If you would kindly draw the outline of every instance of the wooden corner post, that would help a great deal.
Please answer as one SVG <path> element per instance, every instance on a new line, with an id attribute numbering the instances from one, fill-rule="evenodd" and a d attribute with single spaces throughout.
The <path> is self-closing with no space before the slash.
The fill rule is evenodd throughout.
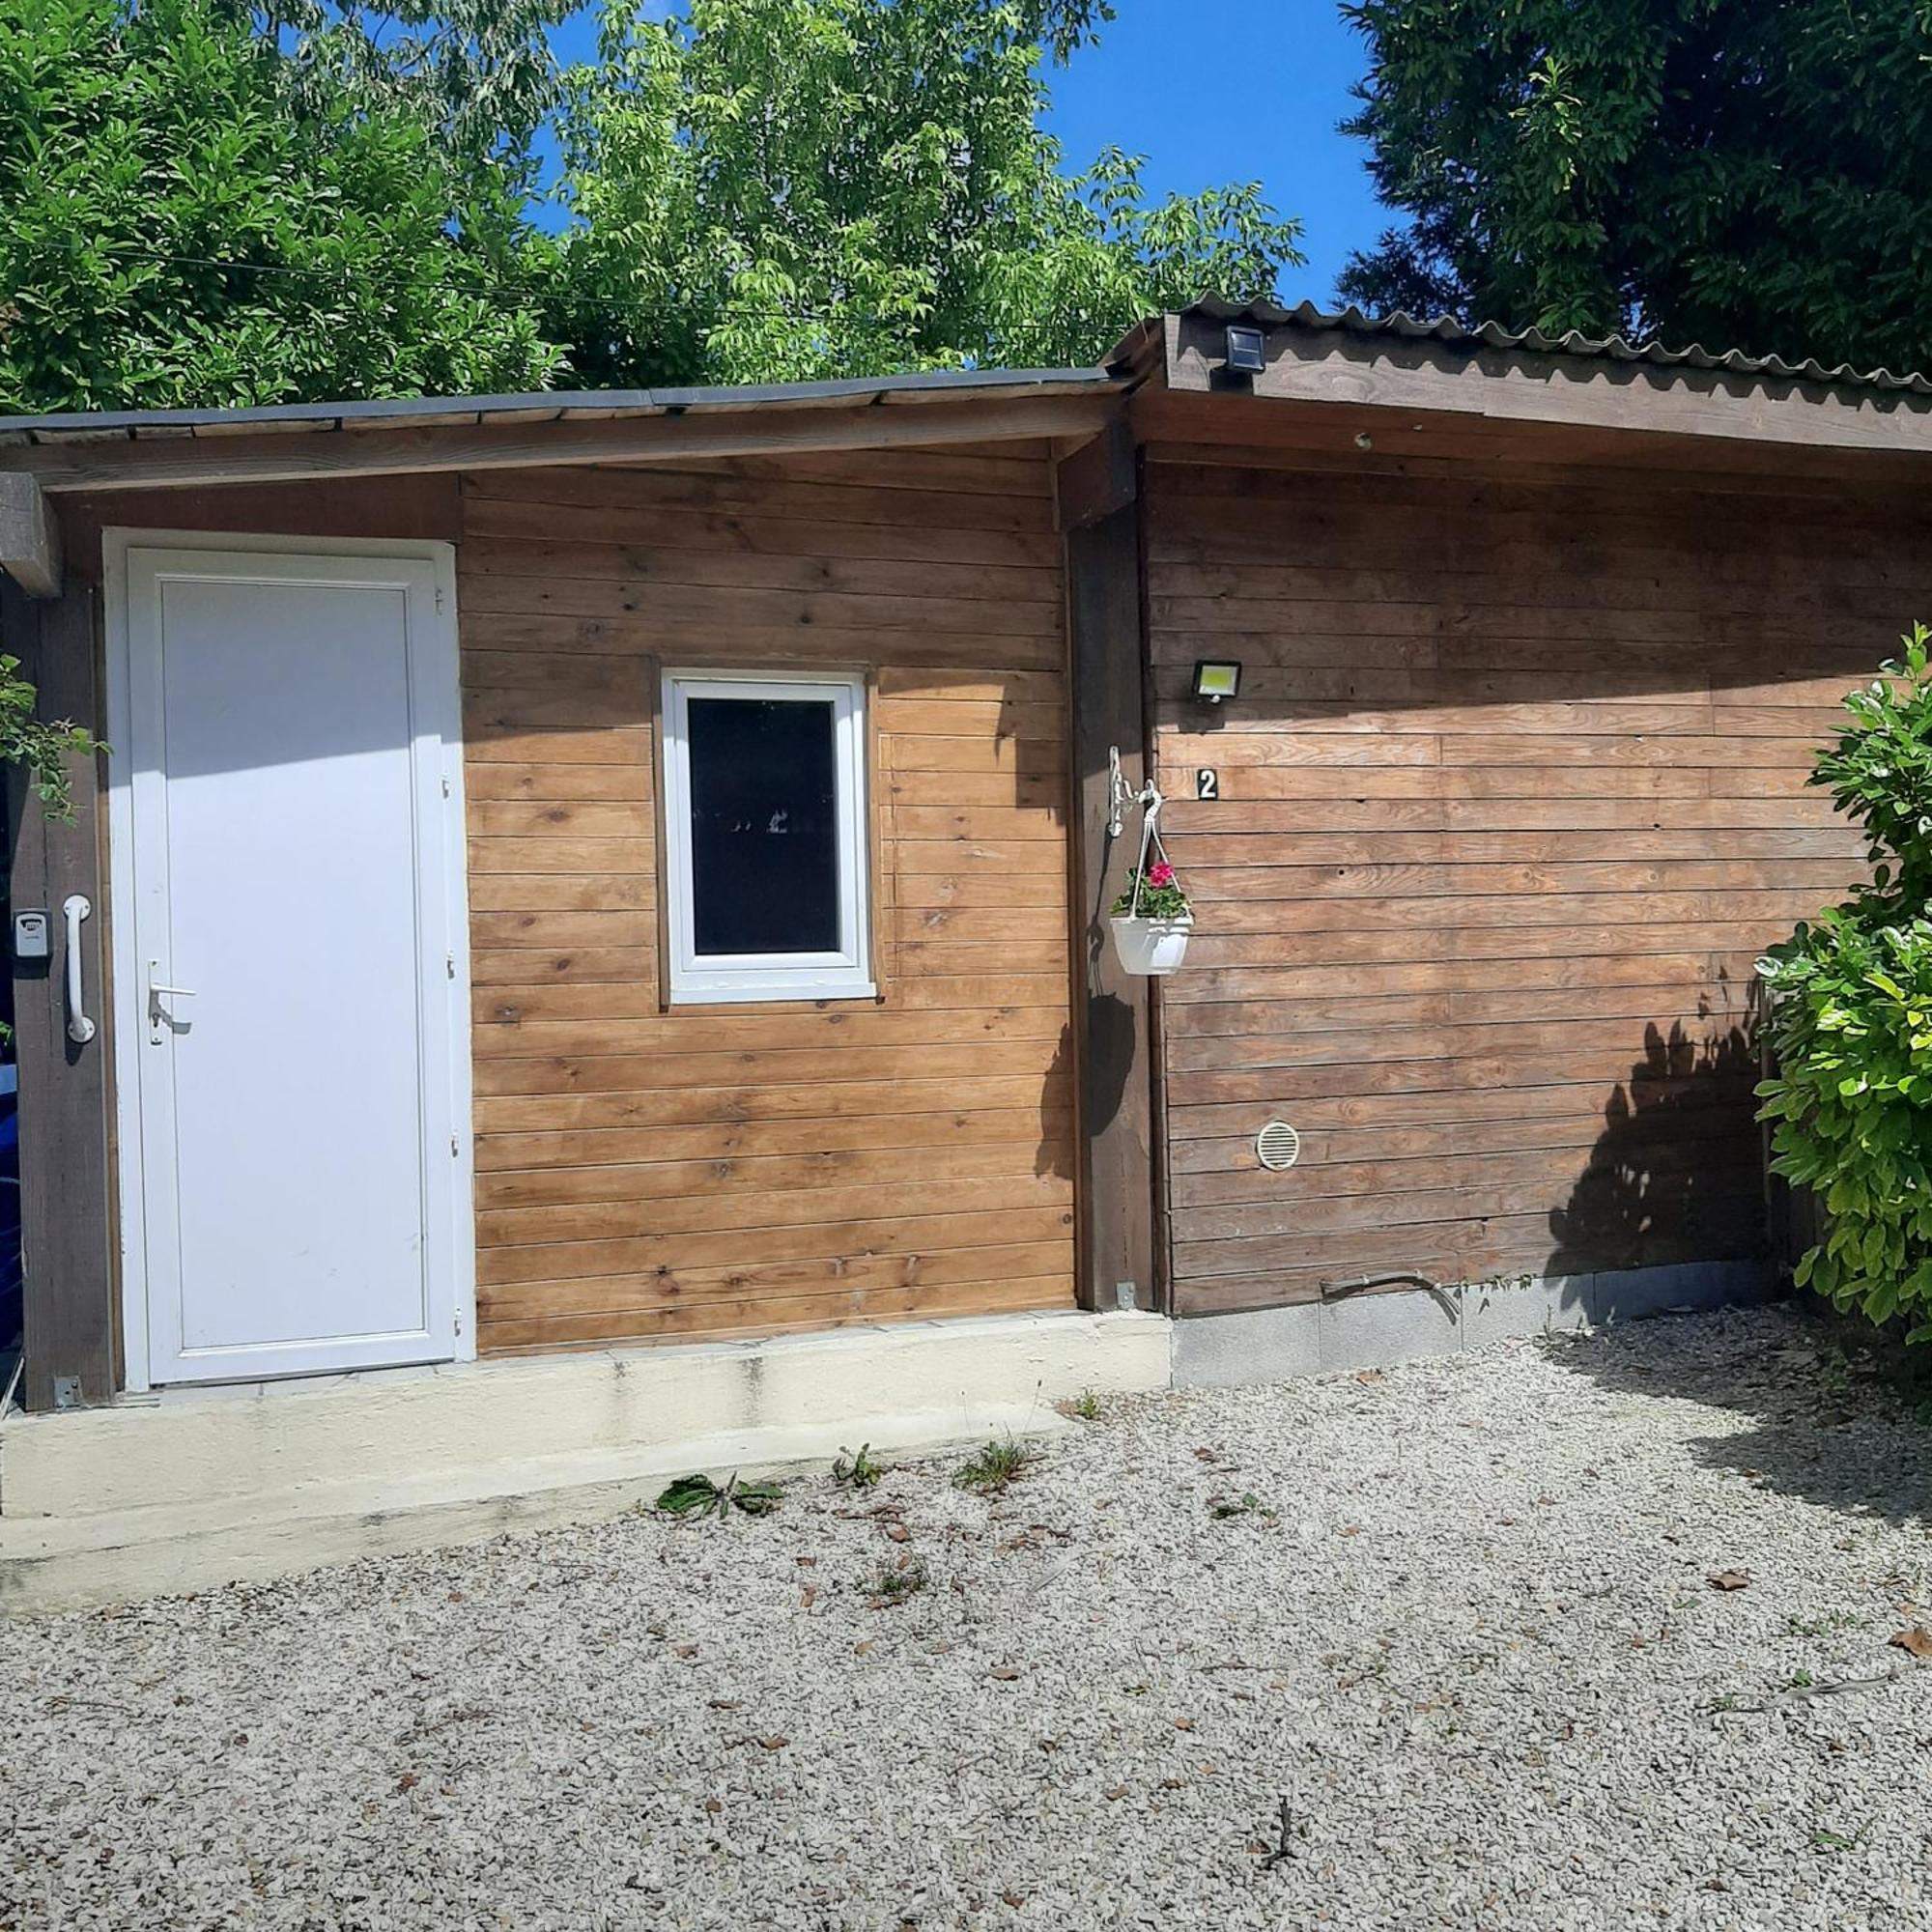
<path id="1" fill-rule="evenodd" d="M 1077 1268 L 1082 1305 L 1094 1309 L 1158 1308 L 1163 1291 L 1155 1236 L 1152 1038 L 1148 980 L 1123 971 L 1110 942 L 1106 915 L 1133 855 L 1122 848 L 1137 829 L 1128 824 L 1120 841 L 1110 834 L 1112 754 L 1126 783 L 1138 791 L 1149 770 L 1138 459 L 1122 421 L 1062 462 L 1057 482 L 1066 549 L 1073 790 L 1077 815 L 1071 830 L 1074 1019 L 1077 1074 Z"/>
<path id="2" fill-rule="evenodd" d="M 98 758 L 69 757 L 72 817 L 50 820 L 23 772 L 9 773 L 10 892 L 14 929 L 6 933 L 14 999 L 24 1274 L 24 1400 L 31 1410 L 102 1404 L 116 1392 L 114 1286 L 110 1229 L 104 902 L 99 848 Z M 99 728 L 96 631 L 91 587 L 71 574 L 62 584 L 56 550 L 46 597 L 30 596 L 17 576 L 0 576 L 0 649 L 21 660 L 21 673 L 38 687 L 38 715 Z M 19 932 L 22 915 L 43 916 Z"/>

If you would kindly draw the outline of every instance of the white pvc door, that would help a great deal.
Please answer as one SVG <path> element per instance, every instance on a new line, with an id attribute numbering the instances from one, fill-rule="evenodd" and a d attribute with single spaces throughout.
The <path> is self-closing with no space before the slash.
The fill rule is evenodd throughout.
<path id="1" fill-rule="evenodd" d="M 122 1149 L 129 1271 L 143 1292 L 149 1382 L 231 1379 L 452 1358 L 468 1251 L 461 907 L 455 759 L 460 756 L 453 632 L 436 560 L 128 548 L 125 567 L 125 685 L 114 761 L 127 785 L 119 829 L 128 837 L 131 895 L 116 904 L 117 1066 L 137 1088 L 138 1147 Z"/>

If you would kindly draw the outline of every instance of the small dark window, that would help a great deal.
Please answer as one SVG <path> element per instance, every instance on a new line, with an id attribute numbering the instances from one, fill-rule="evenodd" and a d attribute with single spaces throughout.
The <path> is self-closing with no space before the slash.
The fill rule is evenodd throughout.
<path id="1" fill-rule="evenodd" d="M 787 677 L 729 672 L 666 671 L 664 686 L 664 784 L 668 991 L 673 1003 L 764 999 L 872 998 L 877 991 L 870 973 L 865 684 L 857 676 L 803 673 Z"/>
<path id="2" fill-rule="evenodd" d="M 834 708 L 830 701 L 695 696 L 688 699 L 694 948 L 696 956 L 829 952 L 839 947 L 838 814 Z"/>

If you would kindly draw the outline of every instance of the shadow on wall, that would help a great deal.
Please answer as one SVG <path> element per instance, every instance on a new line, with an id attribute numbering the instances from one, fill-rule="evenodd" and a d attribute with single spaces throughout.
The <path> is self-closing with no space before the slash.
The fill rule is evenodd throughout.
<path id="1" fill-rule="evenodd" d="M 1754 986 L 1743 1010 L 1719 1031 L 1696 1039 L 1678 1024 L 1666 1035 L 1654 1024 L 1645 1029 L 1642 1056 L 1605 1106 L 1605 1126 L 1565 1204 L 1549 1214 L 1553 1245 L 1543 1270 L 1548 1279 L 1691 1263 L 1760 1258 L 1766 1249 L 1762 1142 L 1752 1090 L 1759 1076 Z"/>
<path id="2" fill-rule="evenodd" d="M 1044 1084 L 1040 1107 L 1040 1137 L 1035 1159 L 1036 1177 L 1052 1176 L 1071 1182 L 1078 1180 L 1078 1155 L 1067 1116 L 1072 1103 L 1076 1070 L 1076 1050 L 1071 1024 L 1062 1027 Z"/>

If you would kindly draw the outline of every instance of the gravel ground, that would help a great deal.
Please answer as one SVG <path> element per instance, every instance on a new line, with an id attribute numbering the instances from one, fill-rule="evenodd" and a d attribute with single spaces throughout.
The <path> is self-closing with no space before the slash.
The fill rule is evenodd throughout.
<path id="1" fill-rule="evenodd" d="M 15 1724 L 0 1768 L 0 1927 L 1904 1927 L 1932 1923 L 1932 1668 L 1888 1640 L 1932 1615 L 1931 1434 L 1786 1312 L 1657 1321 L 1579 1344 L 1528 1345 L 1372 1376 L 1110 1403 L 992 1499 L 952 1486 L 952 1463 L 899 1467 L 867 1495 L 802 1479 L 773 1518 L 678 1523 L 647 1516 L 0 1632 Z M 923 1563 L 927 1587 L 881 1605 L 879 1572 Z"/>

